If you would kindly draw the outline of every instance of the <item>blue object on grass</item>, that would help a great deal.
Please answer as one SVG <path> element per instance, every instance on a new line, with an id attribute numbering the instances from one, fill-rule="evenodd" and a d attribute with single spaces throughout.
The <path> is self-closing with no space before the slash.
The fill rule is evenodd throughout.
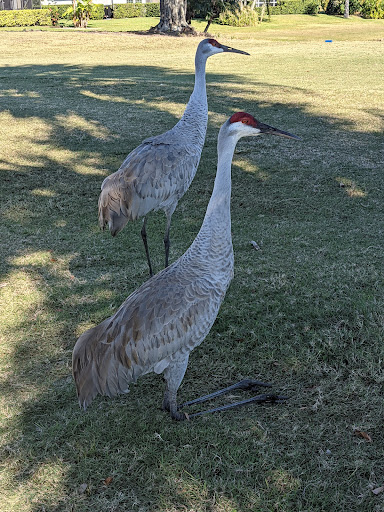
<path id="1" fill-rule="evenodd" d="M 334 42 L 331 40 L 325 40 L 325 42 Z"/>

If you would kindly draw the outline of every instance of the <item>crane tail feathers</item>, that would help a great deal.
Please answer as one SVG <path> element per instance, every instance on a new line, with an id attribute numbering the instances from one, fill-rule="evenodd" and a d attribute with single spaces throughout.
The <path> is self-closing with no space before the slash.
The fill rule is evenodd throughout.
<path id="1" fill-rule="evenodd" d="M 103 321 L 103 323 L 83 333 L 77 341 L 73 350 L 72 365 L 72 371 L 76 386 L 77 394 L 80 406 L 85 409 L 89 406 L 97 394 L 106 395 L 112 397 L 122 392 L 127 393 L 129 390 L 128 386 L 129 376 L 127 370 L 119 368 L 120 364 L 114 357 L 112 348 L 110 344 L 102 342 L 105 326 Z"/>

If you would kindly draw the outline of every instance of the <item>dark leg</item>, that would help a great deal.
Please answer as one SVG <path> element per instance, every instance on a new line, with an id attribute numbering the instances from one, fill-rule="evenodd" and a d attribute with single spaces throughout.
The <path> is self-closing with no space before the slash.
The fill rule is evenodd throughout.
<path id="1" fill-rule="evenodd" d="M 144 245 L 148 263 L 150 275 L 152 278 L 153 274 L 150 258 L 147 241 L 146 226 L 146 217 L 144 217 L 143 225 L 141 230 L 141 234 Z"/>
<path id="2" fill-rule="evenodd" d="M 222 411 L 248 404 L 253 403 L 279 403 L 283 402 L 289 398 L 289 397 L 277 395 L 271 395 L 261 394 L 263 395 L 258 395 L 245 400 L 215 408 L 188 415 L 188 418 L 192 418 L 198 416 L 210 413 Z"/>
<path id="3" fill-rule="evenodd" d="M 180 408 L 194 404 L 203 402 L 209 400 L 226 393 L 233 391 L 237 389 L 254 391 L 258 387 L 272 387 L 272 384 L 259 381 L 252 379 L 244 379 L 228 387 L 224 388 L 212 393 L 195 399 L 191 401 L 186 402 L 181 405 Z"/>
<path id="4" fill-rule="evenodd" d="M 171 224 L 171 220 L 173 211 L 169 213 L 167 210 L 166 214 L 167 218 L 167 222 L 166 229 L 164 237 L 165 255 L 165 268 L 168 267 L 169 263 L 169 256 L 170 240 L 169 236 Z"/>
<path id="5" fill-rule="evenodd" d="M 224 394 L 238 389 L 241 390 L 246 390 L 253 391 L 258 387 L 272 387 L 272 384 L 259 381 L 252 379 L 243 379 L 243 380 L 226 388 L 221 389 L 213 393 L 203 396 L 191 401 L 183 403 L 178 409 L 194 404 L 203 402 Z M 251 398 L 215 408 L 188 415 L 189 419 L 194 417 L 214 412 L 222 411 L 251 403 L 260 403 L 264 402 L 275 403 L 279 403 L 288 399 L 288 397 L 279 395 L 273 395 L 261 394 L 263 395 L 258 395 Z"/>

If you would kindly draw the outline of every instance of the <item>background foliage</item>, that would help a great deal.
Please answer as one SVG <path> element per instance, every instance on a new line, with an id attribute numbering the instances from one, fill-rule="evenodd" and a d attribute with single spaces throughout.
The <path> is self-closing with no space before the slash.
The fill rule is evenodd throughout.
<path id="1" fill-rule="evenodd" d="M 258 24 L 262 15 L 265 20 L 265 12 L 262 13 L 262 7 L 251 9 L 249 5 L 242 9 L 238 9 L 238 3 L 234 0 L 213 0 L 208 2 L 200 0 L 189 0 L 187 15 L 189 20 L 198 18 L 216 22 L 224 25 L 237 26 L 254 26 Z M 0 27 L 29 26 L 49 26 L 49 18 L 44 11 L 48 10 L 52 24 L 57 25 L 59 19 L 73 19 L 66 6 L 50 5 L 39 9 L 15 11 L 0 11 Z M 338 0 L 283 0 L 279 0 L 277 5 L 268 7 L 269 13 L 273 15 L 294 14 L 316 14 L 321 10 L 330 15 L 344 15 L 344 0 Z M 160 17 L 160 5 L 156 3 L 136 4 L 118 4 L 114 6 L 114 18 L 119 19 L 141 17 Z M 364 18 L 379 19 L 384 19 L 384 0 L 350 0 L 350 13 L 360 15 Z M 91 19 L 101 21 L 104 17 L 104 4 L 93 4 L 91 15 Z"/>
<path id="2" fill-rule="evenodd" d="M 42 26 L 51 24 L 51 19 L 49 13 L 43 10 L 39 9 L 32 9 L 30 10 L 14 10 L 10 11 L 6 10 L 0 11 L 0 27 L 28 26 L 36 26 L 34 25 Z"/>
<path id="3" fill-rule="evenodd" d="M 197 175 L 173 216 L 171 261 L 184 252 L 198 232 L 212 191 L 217 159 L 216 144 L 219 127 L 234 111 L 247 110 L 264 122 L 301 136 L 301 142 L 265 136 L 239 142 L 232 166 L 232 226 L 236 274 L 209 337 L 192 354 L 179 397 L 186 400 L 247 376 L 268 380 L 291 399 L 280 406 L 253 406 L 176 425 L 160 409 L 164 384 L 158 376 L 146 375 L 126 395 L 113 399 L 98 397 L 86 413 L 78 408 L 71 372 L 71 351 L 80 333 L 111 315 L 128 295 L 147 278 L 147 265 L 140 235 L 141 223 L 130 223 L 116 239 L 97 228 L 97 200 L 102 182 L 143 139 L 175 125 L 193 88 L 195 51 L 199 38 L 173 38 L 133 34 L 150 27 L 154 18 L 90 21 L 99 32 L 59 29 L 1 29 L 0 78 L 0 304 L 0 509 L 9 512 L 381 512 L 384 508 L 384 369 L 384 258 L 383 103 L 383 20 L 294 15 L 276 17 L 252 29 L 212 24 L 211 33 L 221 42 L 249 52 L 250 56 L 222 53 L 207 62 L 209 121 L 205 147 Z M 161 211 L 148 219 L 149 244 L 156 270 L 163 266 L 164 216 Z M 241 394 L 223 399 L 222 404 L 240 398 Z M 255 252 L 250 241 L 256 241 L 261 249 Z M 206 22 L 192 22 L 200 31 Z"/>

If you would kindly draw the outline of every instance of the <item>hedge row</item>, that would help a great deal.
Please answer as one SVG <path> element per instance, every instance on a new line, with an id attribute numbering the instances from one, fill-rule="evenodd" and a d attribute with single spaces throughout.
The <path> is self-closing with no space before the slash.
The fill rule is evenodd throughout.
<path id="1" fill-rule="evenodd" d="M 313 4 L 317 4 L 319 2 L 314 2 L 314 0 L 279 0 L 276 6 L 270 6 L 270 13 L 278 15 L 289 14 L 313 14 L 312 10 L 313 8 Z"/>
<path id="2" fill-rule="evenodd" d="M 160 17 L 160 3 L 140 4 L 136 4 L 116 4 L 114 7 L 114 18 L 117 19 L 139 17 Z M 51 6 L 44 6 L 44 8 L 49 10 L 54 18 L 59 19 L 73 19 L 71 14 L 64 16 L 65 11 L 68 9 L 68 5 L 62 6 L 49 5 Z M 95 3 L 91 14 L 91 19 L 104 19 L 104 5 Z"/>
<path id="3" fill-rule="evenodd" d="M 102 4 L 93 4 L 92 10 L 90 14 L 90 19 L 100 20 L 104 19 L 104 5 Z"/>
<path id="4" fill-rule="evenodd" d="M 117 19 L 139 17 L 160 17 L 160 3 L 141 4 L 137 3 L 138 4 L 118 4 L 114 6 L 114 18 Z"/>
<path id="5" fill-rule="evenodd" d="M 146 16 L 149 17 L 160 17 L 160 3 L 151 3 L 149 4 L 145 4 L 146 10 Z"/>
<path id="6" fill-rule="evenodd" d="M 0 11 L 0 27 L 27 26 L 36 26 L 34 25 L 44 26 L 51 25 L 51 18 L 49 12 L 42 9 L 30 9 L 26 10 L 4 10 Z"/>
<path id="7" fill-rule="evenodd" d="M 371 18 L 384 19 L 384 0 L 350 0 L 349 5 L 349 14 L 360 14 L 364 18 Z M 344 0 L 328 0 L 326 7 L 326 13 L 332 15 L 344 15 L 344 8 L 345 4 Z"/>
<path id="8" fill-rule="evenodd" d="M 142 4 L 136 3 L 138 4 L 116 4 L 113 9 L 114 17 L 117 19 L 139 17 L 160 17 L 160 3 Z M 68 6 L 57 6 L 52 5 L 43 7 L 48 9 L 53 13 L 57 13 L 57 17 L 61 19 L 72 19 L 72 14 L 64 16 L 65 11 L 68 9 Z M 93 6 L 93 10 L 91 14 L 91 19 L 104 19 L 104 5 L 95 3 Z"/>
<path id="9" fill-rule="evenodd" d="M 68 14 L 64 16 L 64 14 L 68 9 L 68 5 L 61 6 L 51 5 L 49 6 L 44 6 L 40 9 L 11 10 L 13 11 L 4 10 L 0 11 L 0 27 L 27 26 L 43 25 L 48 26 L 55 23 L 60 19 L 72 19 L 72 14 Z M 160 7 L 159 3 L 152 3 L 150 4 L 117 4 L 114 8 L 114 17 L 118 19 L 121 18 L 144 17 L 160 17 Z M 94 4 L 90 18 L 99 20 L 104 18 L 104 4 Z"/>
<path id="10" fill-rule="evenodd" d="M 241 10 L 231 8 L 233 9 L 228 9 L 221 13 L 216 21 L 220 24 L 240 27 L 245 26 L 256 26 L 259 22 L 263 8 L 259 7 L 255 9 L 251 9 L 250 7 L 245 7 Z M 274 15 L 297 14 L 317 14 L 319 10 L 319 5 L 318 0 L 278 0 L 278 1 L 276 6 L 269 6 L 269 13 Z M 267 16 L 268 10 L 264 8 L 264 16 Z M 334 0 L 337 1 L 345 1 L 343 0 Z"/>
<path id="11" fill-rule="evenodd" d="M 359 11 L 362 17 L 365 18 L 380 19 L 384 19 L 384 0 L 362 0 L 361 7 Z"/>
<path id="12" fill-rule="evenodd" d="M 68 6 L 45 6 L 41 9 L 5 11 L 0 11 L 0 27 L 47 25 L 55 24 L 56 21 L 63 18 Z M 269 10 L 271 14 L 317 14 L 319 7 L 318 0 L 279 0 L 276 6 L 270 6 Z M 160 7 L 159 3 L 151 3 L 149 4 L 117 4 L 114 9 L 114 18 L 118 19 L 138 17 L 160 17 Z M 363 17 L 370 18 L 384 18 L 384 0 L 350 0 L 350 13 L 360 13 Z M 326 12 L 329 14 L 343 14 L 344 10 L 344 0 L 330 0 L 326 2 Z M 90 19 L 104 19 L 104 6 L 101 4 L 94 4 Z M 220 16 L 219 23 L 226 24 L 234 24 L 229 14 L 233 15 L 233 12 L 227 11 Z M 71 19 L 73 15 L 69 14 L 64 18 Z M 257 8 L 259 14 L 261 8 Z"/>
<path id="13" fill-rule="evenodd" d="M 327 14 L 334 15 L 344 15 L 344 10 L 345 0 L 279 0 L 277 6 L 270 6 L 270 14 L 317 14 L 321 5 Z M 384 0 L 349 0 L 349 14 L 359 14 L 364 18 L 377 18 L 384 19 Z"/>
<path id="14" fill-rule="evenodd" d="M 113 16 L 116 19 L 130 18 L 137 17 L 145 17 L 145 4 L 134 3 L 136 4 L 118 4 L 114 5 Z"/>

